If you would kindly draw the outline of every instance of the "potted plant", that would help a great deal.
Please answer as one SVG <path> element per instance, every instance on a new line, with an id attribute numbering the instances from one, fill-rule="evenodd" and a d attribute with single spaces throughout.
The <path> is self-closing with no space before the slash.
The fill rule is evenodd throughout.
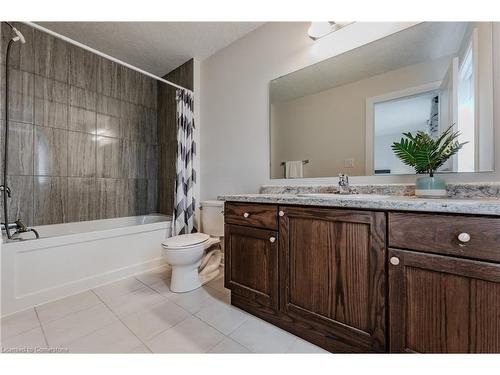
<path id="1" fill-rule="evenodd" d="M 410 133 L 403 133 L 403 138 L 398 142 L 394 142 L 391 147 L 397 157 L 405 164 L 409 166 L 414 167 L 417 174 L 428 174 L 428 176 L 417 178 L 415 195 L 423 197 L 442 197 L 447 195 L 446 190 L 446 185 L 443 179 L 434 175 L 438 168 L 442 166 L 447 160 L 458 152 L 467 142 L 460 143 L 458 139 L 460 132 L 452 130 L 453 124 L 437 138 L 435 139 L 423 131 L 418 131 L 415 136 Z"/>

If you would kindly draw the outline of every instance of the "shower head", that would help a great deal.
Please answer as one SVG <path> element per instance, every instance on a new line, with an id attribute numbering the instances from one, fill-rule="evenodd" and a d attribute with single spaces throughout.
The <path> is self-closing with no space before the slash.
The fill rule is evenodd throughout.
<path id="1" fill-rule="evenodd" d="M 12 27 L 12 31 L 17 35 L 12 38 L 12 40 L 15 42 L 20 41 L 23 45 L 26 42 L 24 37 L 21 32 L 14 27 Z"/>

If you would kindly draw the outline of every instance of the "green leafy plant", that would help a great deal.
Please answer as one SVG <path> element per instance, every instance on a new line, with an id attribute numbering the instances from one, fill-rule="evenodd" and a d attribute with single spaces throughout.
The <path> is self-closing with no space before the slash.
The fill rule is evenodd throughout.
<path id="1" fill-rule="evenodd" d="M 405 164 L 409 166 L 414 167 L 417 174 L 428 174 L 432 177 L 437 169 L 443 165 L 447 160 L 458 152 L 467 142 L 461 143 L 457 140 L 461 133 L 457 131 L 452 131 L 453 124 L 437 138 L 433 138 L 423 131 L 418 131 L 415 136 L 410 133 L 402 133 L 404 137 L 398 142 L 394 142 L 391 147 L 397 157 Z"/>

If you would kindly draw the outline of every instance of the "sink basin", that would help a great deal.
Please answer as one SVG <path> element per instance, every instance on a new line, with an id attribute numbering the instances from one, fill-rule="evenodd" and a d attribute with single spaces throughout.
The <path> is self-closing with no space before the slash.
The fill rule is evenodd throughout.
<path id="1" fill-rule="evenodd" d="M 389 195 L 369 194 L 343 194 L 323 193 L 305 193 L 301 194 L 297 194 L 298 197 L 305 197 L 320 198 L 343 199 L 386 199 L 391 197 Z"/>

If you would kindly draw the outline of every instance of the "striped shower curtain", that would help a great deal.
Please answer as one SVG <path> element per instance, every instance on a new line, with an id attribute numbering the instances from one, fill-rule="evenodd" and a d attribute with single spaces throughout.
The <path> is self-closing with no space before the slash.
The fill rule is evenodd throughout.
<path id="1" fill-rule="evenodd" d="M 194 188 L 196 181 L 196 173 L 193 163 L 194 156 L 196 153 L 196 145 L 194 140 L 194 136 L 193 93 L 186 90 L 178 89 L 176 93 L 177 111 L 177 143 L 176 176 L 174 202 L 174 206 L 172 235 L 187 234 L 193 232 L 195 207 Z"/>
<path id="2" fill-rule="evenodd" d="M 432 138 L 436 139 L 439 135 L 439 96 L 436 96 L 432 98 L 431 107 L 430 119 L 428 121 L 428 133 Z"/>

